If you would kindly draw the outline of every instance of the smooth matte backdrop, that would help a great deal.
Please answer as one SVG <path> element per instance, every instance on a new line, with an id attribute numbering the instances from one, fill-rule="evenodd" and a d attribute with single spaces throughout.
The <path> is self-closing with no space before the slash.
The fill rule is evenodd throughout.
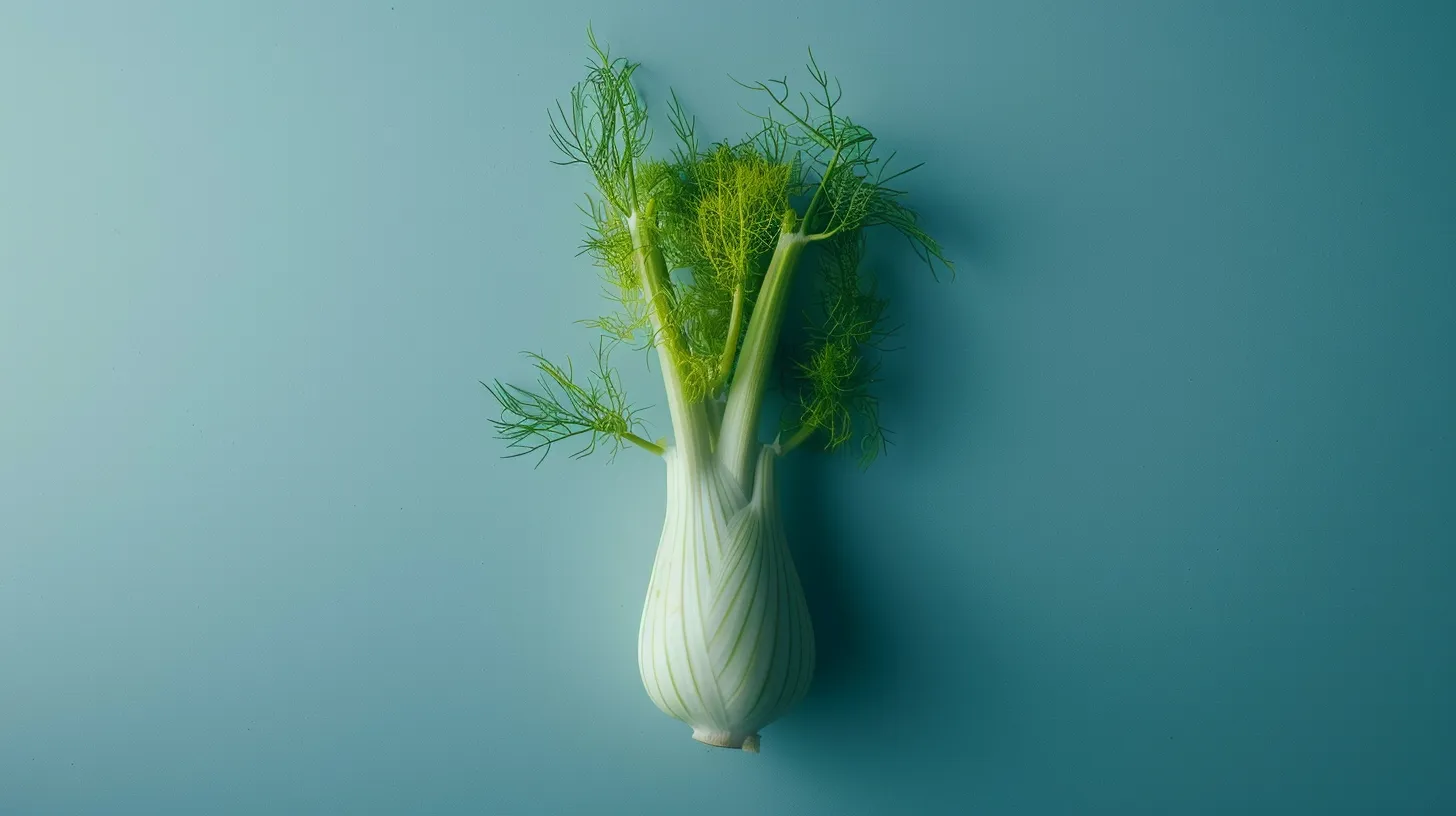
<path id="1" fill-rule="evenodd" d="M 1328 0 L 804 2 L 38 2 L 0 2 L 0 815 L 59 814 L 1429 814 L 1456 813 L 1456 119 L 1453 3 Z M 638 451 L 581 462 L 502 460 L 482 379 L 528 377 L 520 351 L 584 355 L 600 286 L 580 246 L 583 171 L 553 166 L 544 113 L 583 73 L 587 21 L 617 52 L 643 62 L 639 87 L 658 115 L 671 86 L 715 139 L 744 133 L 752 97 L 728 79 L 802 78 L 807 46 L 844 83 L 844 110 L 921 168 L 904 182 L 960 272 L 936 283 L 898 240 L 876 240 L 871 256 L 902 332 L 883 369 L 883 416 L 897 444 L 866 473 L 844 457 L 796 456 L 783 475 L 791 535 L 821 639 L 822 666 L 811 697 L 764 733 L 761 756 L 709 749 L 652 706 L 639 685 L 635 636 L 664 503 L 663 465 Z M 628 386 L 664 434 L 661 388 L 644 359 L 621 357 Z"/>

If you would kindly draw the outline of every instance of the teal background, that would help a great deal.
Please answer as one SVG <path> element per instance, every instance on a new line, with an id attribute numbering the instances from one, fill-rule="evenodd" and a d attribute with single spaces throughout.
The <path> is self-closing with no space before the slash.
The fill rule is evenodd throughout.
<path id="1" fill-rule="evenodd" d="M 568 814 L 1412 814 L 1456 812 L 1456 434 L 1456 109 L 1450 88 L 1456 5 L 1432 2 L 665 2 L 9 3 L 0 19 L 0 814 L 383 813 Z M 644 62 L 641 90 L 655 104 L 673 84 L 713 137 L 741 133 L 747 96 L 727 80 L 799 74 L 806 45 L 844 82 L 847 110 L 914 162 L 913 200 L 961 266 L 956 281 L 935 283 L 894 240 L 873 248 L 905 348 L 886 362 L 883 412 L 898 445 L 864 474 L 843 458 L 799 457 L 785 468 L 791 532 L 821 638 L 822 667 L 810 699 L 764 733 L 761 756 L 705 749 L 646 699 L 635 666 L 636 627 L 662 512 L 662 465 L 653 459 L 502 461 L 479 378 L 527 376 L 519 350 L 583 354 L 600 291 L 579 245 L 582 173 L 551 166 L 543 112 L 580 76 L 587 19 L 614 48 Z M 625 374 L 639 401 L 662 404 L 652 371 L 630 362 Z"/>

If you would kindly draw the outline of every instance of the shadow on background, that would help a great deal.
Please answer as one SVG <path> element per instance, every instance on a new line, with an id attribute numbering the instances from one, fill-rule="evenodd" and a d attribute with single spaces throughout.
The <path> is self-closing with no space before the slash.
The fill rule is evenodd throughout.
<path id="1" fill-rule="evenodd" d="M 788 536 L 810 607 L 817 644 L 817 671 L 808 699 L 767 737 L 782 748 L 842 770 L 842 762 L 904 763 L 906 773 L 926 772 L 918 758 L 936 754 L 957 763 L 990 751 L 994 737 L 983 726 L 996 719 L 997 668 L 968 592 L 962 554 L 974 544 L 965 528 L 940 532 L 925 527 L 926 507 L 894 499 L 865 511 L 887 519 L 884 525 L 857 529 L 844 508 L 854 495 L 853 480 L 862 478 L 853 456 L 815 452 L 806 448 L 803 454 L 784 459 L 780 487 Z M 902 326 L 885 346 L 878 389 L 885 422 L 893 427 L 916 428 L 914 447 L 892 444 L 881 467 L 894 460 L 898 472 L 927 481 L 948 472 L 944 452 L 926 443 L 950 434 L 973 439 L 978 403 L 977 367 L 972 359 L 950 372 L 932 351 L 944 338 L 974 332 L 963 318 L 942 288 L 970 286 L 972 265 L 985 257 L 978 231 L 948 202 L 927 197 L 915 203 L 940 217 L 932 227 L 959 251 L 976 250 L 958 258 L 955 276 L 941 272 L 937 283 L 899 235 L 881 228 L 871 237 L 865 262 L 890 305 L 887 323 Z M 812 306 L 812 285 L 800 280 L 798 309 Z M 947 494 L 944 485 L 927 485 L 925 502 Z M 784 348 L 797 348 L 803 334 L 786 335 Z M 967 496 L 975 486 L 963 483 L 949 492 Z M 899 496 L 922 493 L 900 485 Z M 884 529 L 898 531 L 891 540 Z M 807 258 L 804 271 L 817 259 Z"/>

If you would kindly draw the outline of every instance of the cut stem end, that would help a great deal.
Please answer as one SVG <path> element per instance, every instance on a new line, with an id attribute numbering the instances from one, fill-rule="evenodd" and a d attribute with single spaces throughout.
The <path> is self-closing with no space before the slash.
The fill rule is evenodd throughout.
<path id="1" fill-rule="evenodd" d="M 758 753 L 760 738 L 758 734 L 750 734 L 746 735 L 732 732 L 695 728 L 692 735 L 695 740 L 711 746 L 742 750 L 752 753 Z"/>

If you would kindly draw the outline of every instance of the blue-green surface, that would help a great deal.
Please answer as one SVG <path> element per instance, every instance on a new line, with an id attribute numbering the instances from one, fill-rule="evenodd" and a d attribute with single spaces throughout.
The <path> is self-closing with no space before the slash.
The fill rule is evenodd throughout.
<path id="1" fill-rule="evenodd" d="M 1453 4 L 1409 2 L 505 2 L 0 3 L 0 814 L 1431 814 L 1456 812 L 1456 114 Z M 659 104 L 670 82 L 714 137 L 742 132 L 744 93 L 727 80 L 796 73 L 808 47 L 844 81 L 846 110 L 923 168 L 906 184 L 962 272 L 937 285 L 892 241 L 875 249 L 905 348 L 886 364 L 883 413 L 899 445 L 863 475 L 844 459 L 799 458 L 784 473 L 792 535 L 820 635 L 823 665 L 811 698 L 764 734 L 761 756 L 705 749 L 650 704 L 637 679 L 635 634 L 664 499 L 661 462 L 629 450 L 617 462 L 501 461 L 481 378 L 527 376 L 519 351 L 585 352 L 599 288 L 578 247 L 583 173 L 551 166 L 544 110 L 580 76 L 588 17 L 604 40 L 643 63 L 642 91 Z M 662 404 L 652 372 L 634 363 L 626 375 L 640 401 Z"/>

